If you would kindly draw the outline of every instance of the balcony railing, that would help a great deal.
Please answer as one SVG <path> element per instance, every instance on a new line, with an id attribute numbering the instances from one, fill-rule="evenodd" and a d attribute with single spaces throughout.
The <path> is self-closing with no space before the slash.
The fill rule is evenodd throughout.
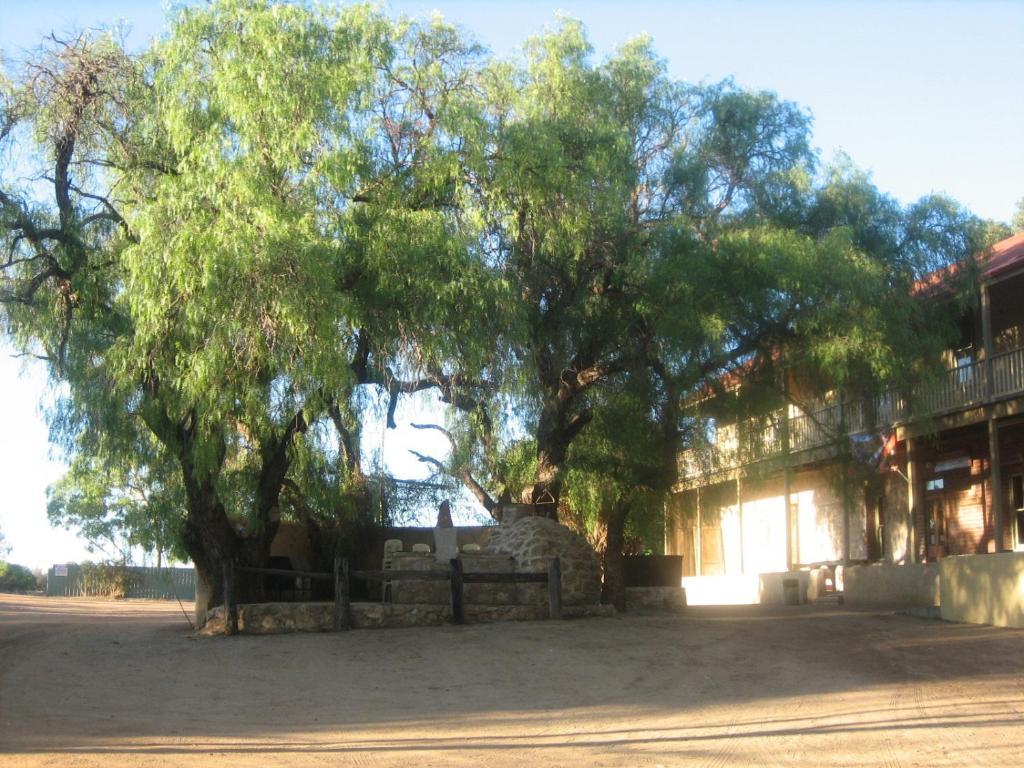
<path id="1" fill-rule="evenodd" d="M 992 356 L 989 371 L 992 384 L 992 396 L 996 398 L 1008 396 L 1020 392 L 1024 387 L 1024 348 L 1020 348 Z"/>
<path id="2" fill-rule="evenodd" d="M 909 400 L 893 390 L 887 391 L 875 399 L 832 404 L 788 418 L 789 453 L 798 453 L 830 445 L 847 436 L 878 431 L 901 422 L 942 415 L 980 405 L 1012 395 L 1024 394 L 1024 347 L 997 354 L 988 359 L 952 368 L 914 394 Z M 776 412 L 764 417 L 721 428 L 714 444 L 681 452 L 679 459 L 680 477 L 687 478 L 712 474 L 781 455 L 786 447 L 782 412 Z"/>

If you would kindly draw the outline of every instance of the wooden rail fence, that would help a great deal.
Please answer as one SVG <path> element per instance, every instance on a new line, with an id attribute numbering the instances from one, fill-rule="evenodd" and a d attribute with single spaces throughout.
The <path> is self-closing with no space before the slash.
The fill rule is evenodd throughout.
<path id="1" fill-rule="evenodd" d="M 352 627 L 350 588 L 352 579 L 379 581 L 449 581 L 452 623 L 465 624 L 464 585 L 468 583 L 542 583 L 547 584 L 549 617 L 554 619 L 561 618 L 561 570 L 559 558 L 554 557 L 546 572 L 523 572 L 515 573 L 479 572 L 465 573 L 461 559 L 450 559 L 450 568 L 444 571 L 386 570 L 350 570 L 348 558 L 335 558 L 332 573 L 269 568 L 237 567 L 238 572 L 252 575 L 293 577 L 332 582 L 334 595 L 333 626 L 334 631 L 346 630 Z M 232 562 L 225 562 L 223 573 L 223 599 L 226 633 L 232 635 L 238 633 L 238 622 L 236 568 Z"/>

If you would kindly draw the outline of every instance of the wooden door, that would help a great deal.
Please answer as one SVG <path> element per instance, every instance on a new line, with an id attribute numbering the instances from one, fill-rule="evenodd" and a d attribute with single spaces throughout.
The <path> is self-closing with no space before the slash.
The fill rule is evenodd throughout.
<path id="1" fill-rule="evenodd" d="M 946 516 L 947 500 L 944 494 L 939 493 L 928 497 L 926 501 L 925 536 L 925 545 L 926 561 L 932 562 L 946 555 Z"/>
<path id="2" fill-rule="evenodd" d="M 724 553 L 721 526 L 704 526 L 701 530 L 701 576 L 720 575 L 725 573 Z"/>
<path id="3" fill-rule="evenodd" d="M 884 542 L 885 520 L 883 496 L 879 495 L 875 496 L 869 495 L 865 500 L 867 524 L 867 556 L 869 561 L 878 561 L 884 557 Z"/>

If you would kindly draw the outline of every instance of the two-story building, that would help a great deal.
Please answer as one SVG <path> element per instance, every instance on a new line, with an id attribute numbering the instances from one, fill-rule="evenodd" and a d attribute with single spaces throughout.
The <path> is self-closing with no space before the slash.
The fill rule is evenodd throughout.
<path id="1" fill-rule="evenodd" d="M 698 577 L 739 577 L 798 570 L 815 565 L 882 561 L 892 563 L 928 562 L 953 554 L 975 554 L 1024 548 L 1024 232 L 999 243 L 981 258 L 978 310 L 962 320 L 963 339 L 948 355 L 949 368 L 939 380 L 914 393 L 887 392 L 869 402 L 836 400 L 802 408 L 790 403 L 764 416 L 720 422 L 709 432 L 707 447 L 687 450 L 680 457 L 681 481 L 667 508 L 665 552 L 683 555 L 687 585 L 700 593 Z"/>

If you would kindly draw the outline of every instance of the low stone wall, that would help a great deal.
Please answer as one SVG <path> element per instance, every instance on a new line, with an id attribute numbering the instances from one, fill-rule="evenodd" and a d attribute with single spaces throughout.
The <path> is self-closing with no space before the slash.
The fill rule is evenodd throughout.
<path id="1" fill-rule="evenodd" d="M 940 575 L 941 605 L 941 618 L 951 621 L 990 624 L 994 626 L 1024 628 L 1024 552 L 1008 552 L 994 554 L 951 556 L 943 558 L 937 565 Z"/>
<path id="2" fill-rule="evenodd" d="M 464 587 L 464 601 L 466 605 L 491 606 L 500 606 L 522 604 L 547 606 L 547 596 L 545 592 L 543 601 L 534 601 L 528 604 L 518 598 L 517 584 L 501 583 L 466 583 Z M 462 553 L 459 557 L 462 563 L 464 573 L 511 573 L 516 570 L 514 560 L 508 555 L 481 553 Z"/>
<path id="3" fill-rule="evenodd" d="M 448 580 L 425 581 L 405 580 L 396 580 L 391 582 L 390 601 L 396 604 L 447 604 L 450 598 L 450 589 Z M 432 553 L 415 553 L 399 552 L 394 555 L 393 570 L 426 571 L 447 574 L 450 570 L 450 564 L 438 562 Z"/>
<path id="4" fill-rule="evenodd" d="M 649 609 L 676 611 L 685 609 L 687 605 L 686 591 L 680 587 L 626 587 L 626 604 L 629 609 Z"/>
<path id="5" fill-rule="evenodd" d="M 264 634 L 327 631 L 333 628 L 334 603 L 273 603 L 244 604 L 238 605 L 238 622 L 239 632 L 247 634 Z M 403 627 L 440 625 L 450 621 L 450 609 L 443 605 L 402 605 L 375 603 L 353 603 L 350 608 L 354 628 Z M 223 606 L 217 606 L 208 612 L 207 622 L 203 631 L 207 634 L 221 634 L 224 630 Z"/>
<path id="6" fill-rule="evenodd" d="M 844 570 L 844 601 L 850 605 L 869 606 L 932 607 L 940 604 L 939 566 L 934 563 L 901 565 L 879 564 L 852 566 Z"/>
<path id="7" fill-rule="evenodd" d="M 488 583 L 467 583 L 464 587 L 464 602 L 468 605 L 547 605 L 547 595 L 546 586 L 534 592 L 519 592 L 516 584 Z M 397 581 L 392 581 L 391 602 L 401 604 L 446 604 L 450 598 L 450 585 L 448 581 Z M 458 556 L 462 563 L 464 573 L 510 573 L 516 571 L 515 562 L 510 556 L 486 553 L 462 553 Z M 395 570 L 429 571 L 448 574 L 451 565 L 436 560 L 433 554 L 397 553 L 394 562 Z"/>
<path id="8" fill-rule="evenodd" d="M 266 634 L 328 631 L 333 628 L 334 603 L 261 603 L 238 605 L 239 631 L 246 634 Z M 384 603 L 352 603 L 351 608 L 353 628 L 396 628 L 420 626 L 435 626 L 451 622 L 451 611 L 448 605 L 419 605 Z M 467 623 L 538 620 L 547 618 L 547 608 L 539 605 L 467 605 L 464 610 Z M 616 615 L 612 606 L 576 606 L 563 608 L 563 618 L 577 618 Z M 224 618 L 222 605 L 210 610 L 202 634 L 214 635 L 224 633 Z"/>

